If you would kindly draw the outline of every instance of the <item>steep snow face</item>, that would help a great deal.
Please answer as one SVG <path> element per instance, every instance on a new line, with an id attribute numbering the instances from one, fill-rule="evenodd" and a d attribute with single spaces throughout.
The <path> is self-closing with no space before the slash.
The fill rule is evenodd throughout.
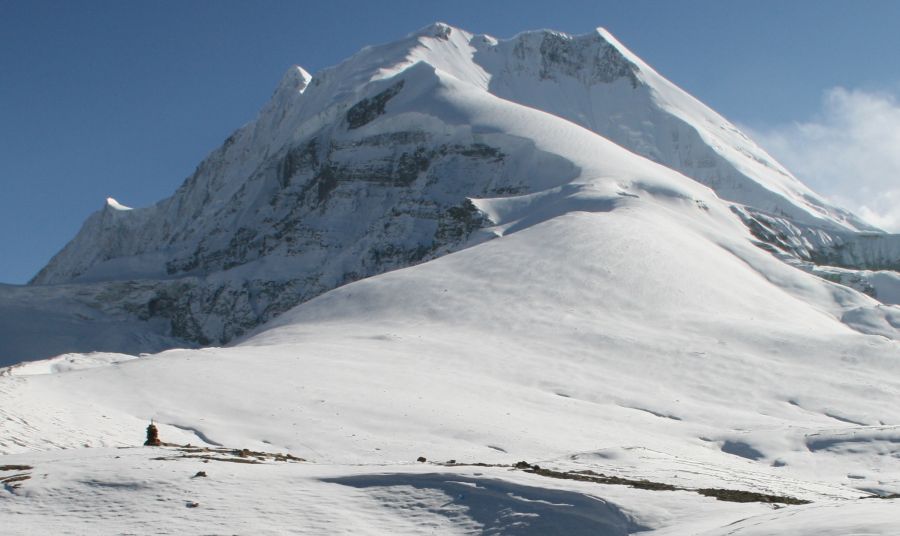
<path id="1" fill-rule="evenodd" d="M 661 76 L 604 30 L 599 28 L 595 33 L 577 36 L 548 31 L 524 33 L 508 41 L 497 42 L 483 38 L 472 39 L 478 51 L 474 59 L 491 74 L 489 90 L 498 96 L 558 115 L 608 138 L 639 154 L 677 170 L 715 190 L 720 197 L 773 214 L 784 215 L 805 224 L 823 226 L 833 230 L 874 229 L 847 212 L 830 205 L 804 185 L 728 121 Z"/>
<path id="2" fill-rule="evenodd" d="M 76 237 L 63 248 L 33 279 L 31 283 L 63 283 L 71 280 L 75 275 L 83 273 L 94 267 L 111 261 L 126 264 L 121 268 L 117 267 L 117 271 L 126 271 L 131 279 L 154 275 L 158 272 L 153 268 L 146 268 L 143 262 L 135 262 L 129 257 L 142 246 L 134 243 L 134 239 L 148 226 L 153 209 L 129 209 L 112 198 L 108 198 L 101 209 L 90 216 L 85 222 Z M 64 272 L 66 276 L 53 275 L 59 272 Z M 100 279 L 105 276 L 101 272 Z"/>
<path id="3" fill-rule="evenodd" d="M 238 130 L 204 161 L 173 196 L 149 208 L 121 210 L 109 204 L 88 219 L 80 233 L 33 279 L 35 284 L 85 284 L 136 318 L 161 320 L 169 326 L 162 335 L 205 344 L 225 343 L 293 306 L 343 284 L 386 271 L 422 262 L 488 240 L 507 229 L 527 228 L 532 196 L 557 200 L 588 179 L 606 178 L 592 184 L 618 202 L 632 195 L 692 199 L 709 207 L 720 203 L 701 183 L 729 201 L 737 201 L 755 217 L 774 212 L 803 229 L 830 237 L 864 226 L 838 210 L 828 207 L 719 116 L 665 80 L 602 30 L 578 38 L 550 31 L 529 32 L 503 42 L 436 23 L 390 44 L 366 48 L 346 61 L 312 77 L 301 68 L 291 67 L 256 120 Z M 156 286 L 155 294 L 136 307 L 137 295 L 105 291 L 107 283 L 139 279 Z M 664 171 L 634 153 L 679 171 L 698 183 Z M 484 231 L 514 213 L 520 222 Z"/>

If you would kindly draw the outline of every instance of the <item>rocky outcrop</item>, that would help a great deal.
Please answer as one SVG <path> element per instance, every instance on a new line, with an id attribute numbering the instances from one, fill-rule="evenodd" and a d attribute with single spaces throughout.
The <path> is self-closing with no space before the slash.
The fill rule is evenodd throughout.
<path id="1" fill-rule="evenodd" d="M 757 240 L 759 246 L 774 252 L 779 252 L 813 264 L 860 270 L 883 270 L 900 271 L 900 235 L 875 232 L 852 232 L 800 224 L 783 217 L 772 216 L 751 208 L 734 206 L 733 210 L 742 220 Z"/>

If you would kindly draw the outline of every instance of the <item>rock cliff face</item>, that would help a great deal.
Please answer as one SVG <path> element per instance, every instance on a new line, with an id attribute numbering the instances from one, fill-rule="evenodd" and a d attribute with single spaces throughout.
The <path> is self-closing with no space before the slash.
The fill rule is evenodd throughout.
<path id="1" fill-rule="evenodd" d="M 578 37 L 548 31 L 530 32 L 502 41 L 437 24 L 394 43 L 367 48 L 339 65 L 311 76 L 298 66 L 290 69 L 256 120 L 238 130 L 204 160 L 173 196 L 147 208 L 128 209 L 111 202 L 87 220 L 79 234 L 32 280 L 31 285 L 55 285 L 74 300 L 143 322 L 156 334 L 202 345 L 227 343 L 299 303 L 351 281 L 428 260 L 494 237 L 492 217 L 478 208 L 482 199 L 525 197 L 558 188 L 584 171 L 545 144 L 543 136 L 582 136 L 584 128 L 702 183 L 730 202 L 759 241 L 797 259 L 855 268 L 897 270 L 900 259 L 897 237 L 884 234 L 819 198 L 727 121 L 660 76 L 603 30 Z M 449 95 L 539 110 L 568 121 L 565 131 L 524 135 L 483 129 L 456 111 Z"/>

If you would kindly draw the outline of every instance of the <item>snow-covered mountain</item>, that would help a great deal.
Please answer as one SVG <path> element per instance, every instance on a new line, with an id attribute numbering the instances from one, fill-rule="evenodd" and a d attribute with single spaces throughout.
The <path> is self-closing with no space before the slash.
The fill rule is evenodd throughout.
<path id="1" fill-rule="evenodd" d="M 741 217 L 760 243 L 792 259 L 849 268 L 860 289 L 875 289 L 862 269 L 896 269 L 900 256 L 899 237 L 882 233 L 817 196 L 723 118 L 668 82 L 603 30 L 575 37 L 551 31 L 526 32 L 504 42 L 437 23 L 394 43 L 367 48 L 342 63 L 312 76 L 300 67 L 291 67 L 256 120 L 238 130 L 204 161 L 173 196 L 147 208 L 129 209 L 111 199 L 84 224 L 82 231 L 31 281 L 33 286 L 54 285 L 57 295 L 69 295 L 82 307 L 101 309 L 115 317 L 108 322 L 140 323 L 141 340 L 179 340 L 186 344 L 224 344 L 292 307 L 348 282 L 432 259 L 495 237 L 496 223 L 482 208 L 501 198 L 507 204 L 566 185 L 589 173 L 615 178 L 619 155 L 604 162 L 593 156 L 588 169 L 573 154 L 581 149 L 545 139 L 604 138 L 708 186 Z M 491 109 L 513 110 L 523 118 L 510 127 L 469 120 L 459 100 L 465 98 Z M 14 354 L 15 360 L 51 355 L 62 350 L 135 350 L 94 337 L 102 344 Z M 634 185 L 622 184 L 622 193 L 637 195 Z"/>
<path id="2" fill-rule="evenodd" d="M 151 207 L 131 209 L 112 199 L 27 287 L 0 286 L 0 342 L 23 358 L 73 352 L 0 370 L 0 518 L 6 534 L 75 533 L 633 534 L 893 534 L 900 519 L 891 497 L 900 492 L 900 375 L 900 284 L 897 240 L 822 200 L 719 116 L 662 78 L 604 31 L 576 37 L 540 30 L 502 41 L 437 24 L 390 44 L 365 49 L 344 63 L 314 75 L 292 67 L 260 115 L 207 158 L 173 196 Z M 180 446 L 138 447 L 151 419 L 164 440 Z M 182 344 L 226 343 L 230 346 L 137 354 Z"/>

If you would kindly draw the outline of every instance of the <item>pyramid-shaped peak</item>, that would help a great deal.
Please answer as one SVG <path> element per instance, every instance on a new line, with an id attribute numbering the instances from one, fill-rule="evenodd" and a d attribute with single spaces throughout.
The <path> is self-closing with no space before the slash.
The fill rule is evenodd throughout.
<path id="1" fill-rule="evenodd" d="M 510 60 L 520 65 L 519 71 L 536 74 L 539 80 L 556 79 L 560 77 L 573 77 L 581 80 L 589 85 L 597 83 L 608 83 L 621 79 L 627 79 L 635 88 L 639 83 L 637 73 L 646 66 L 643 62 L 624 47 L 607 32 L 601 29 L 584 34 L 576 35 L 554 30 L 540 29 L 520 33 L 508 40 L 503 40 L 490 47 L 505 51 Z"/>
<path id="2" fill-rule="evenodd" d="M 612 47 L 627 60 L 642 70 L 649 70 L 655 72 L 643 60 L 624 45 L 609 31 L 603 27 L 597 27 L 593 35 L 597 36 Z"/>
<path id="3" fill-rule="evenodd" d="M 276 93 L 285 91 L 288 92 L 303 92 L 308 85 L 312 77 L 307 71 L 298 65 L 290 66 L 282 77 L 276 90 Z"/>
<path id="4" fill-rule="evenodd" d="M 593 31 L 582 34 L 572 34 L 561 31 L 549 29 L 543 29 L 526 31 L 516 35 L 510 41 L 524 41 L 551 42 L 556 41 L 569 43 L 569 46 L 581 48 L 590 48 L 597 47 L 601 49 L 612 48 L 621 56 L 642 69 L 647 67 L 645 63 L 618 40 L 610 31 L 603 27 L 598 27 Z"/>
<path id="5" fill-rule="evenodd" d="M 525 38 L 532 39 L 539 39 L 547 37 L 554 37 L 571 41 L 590 42 L 594 42 L 598 43 L 603 42 L 620 46 L 622 45 L 608 30 L 602 27 L 598 27 L 593 31 L 581 34 L 576 34 L 554 29 L 545 28 L 522 31 L 514 36 L 509 40 L 513 41 Z"/>

